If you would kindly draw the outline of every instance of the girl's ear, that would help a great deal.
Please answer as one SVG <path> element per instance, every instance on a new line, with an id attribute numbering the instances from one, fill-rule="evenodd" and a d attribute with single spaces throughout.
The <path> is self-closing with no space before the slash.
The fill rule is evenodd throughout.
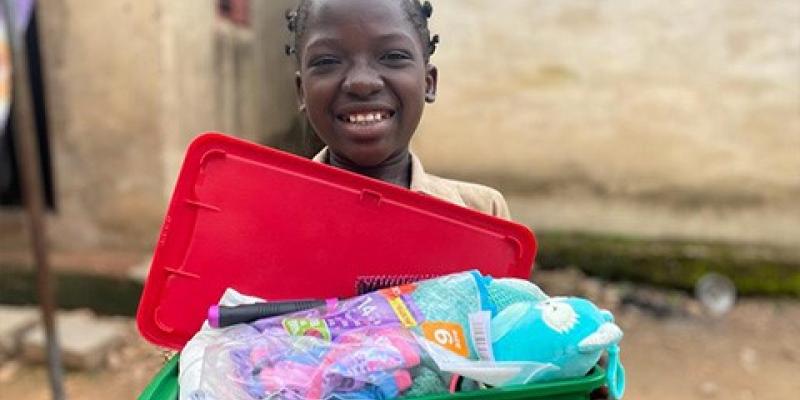
<path id="1" fill-rule="evenodd" d="M 304 92 L 302 83 L 302 79 L 300 71 L 295 71 L 295 85 L 297 100 L 298 109 L 300 112 L 304 112 L 306 107 L 305 102 Z"/>
<path id="2" fill-rule="evenodd" d="M 436 98 L 438 78 L 438 70 L 436 66 L 432 64 L 428 64 L 426 70 L 426 82 L 425 101 L 428 103 L 433 103 Z"/>

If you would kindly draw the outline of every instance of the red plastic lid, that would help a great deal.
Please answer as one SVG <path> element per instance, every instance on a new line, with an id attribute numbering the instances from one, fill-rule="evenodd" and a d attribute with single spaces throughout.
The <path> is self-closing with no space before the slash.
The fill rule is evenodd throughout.
<path id="1" fill-rule="evenodd" d="M 137 314 L 137 322 L 141 334 L 154 344 L 179 350 L 200 328 L 210 305 L 215 304 L 228 287 L 270 300 L 345 297 L 353 296 L 360 278 L 383 276 L 439 275 L 472 269 L 494 276 L 529 278 L 536 250 L 535 238 L 528 228 L 398 187 L 272 149 L 220 134 L 208 133 L 198 137 L 189 147 L 163 225 Z"/>

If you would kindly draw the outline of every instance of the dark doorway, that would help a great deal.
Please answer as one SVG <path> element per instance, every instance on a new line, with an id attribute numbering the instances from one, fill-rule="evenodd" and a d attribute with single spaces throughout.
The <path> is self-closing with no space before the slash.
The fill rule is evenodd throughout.
<path id="1" fill-rule="evenodd" d="M 36 27 L 37 22 L 35 10 L 25 33 L 27 46 L 28 70 L 34 111 L 36 132 L 39 144 L 39 153 L 41 162 L 42 180 L 44 187 L 45 203 L 51 210 L 55 208 L 49 136 L 45 103 L 45 89 L 43 81 L 43 71 L 40 53 L 40 45 Z M 21 207 L 21 192 L 14 141 L 14 127 L 10 117 L 4 132 L 0 134 L 0 207 Z M 12 99 L 11 113 L 15 112 Z"/>

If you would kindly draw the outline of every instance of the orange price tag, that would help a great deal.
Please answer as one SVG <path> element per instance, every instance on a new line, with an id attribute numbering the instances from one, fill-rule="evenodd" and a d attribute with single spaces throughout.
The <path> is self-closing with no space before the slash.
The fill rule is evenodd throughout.
<path id="1" fill-rule="evenodd" d="M 450 322 L 434 321 L 428 321 L 421 325 L 425 338 L 460 356 L 465 357 L 469 356 L 469 350 L 464 333 L 463 328 L 458 324 Z"/>

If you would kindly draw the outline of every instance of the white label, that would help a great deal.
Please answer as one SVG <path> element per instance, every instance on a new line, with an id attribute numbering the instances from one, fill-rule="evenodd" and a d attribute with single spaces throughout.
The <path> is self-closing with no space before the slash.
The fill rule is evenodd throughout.
<path id="1" fill-rule="evenodd" d="M 490 324 L 491 320 L 491 313 L 488 311 L 480 311 L 469 315 L 470 332 L 472 343 L 477 353 L 480 360 L 485 361 L 494 361 L 494 357 L 492 349 L 492 341 Z"/>

